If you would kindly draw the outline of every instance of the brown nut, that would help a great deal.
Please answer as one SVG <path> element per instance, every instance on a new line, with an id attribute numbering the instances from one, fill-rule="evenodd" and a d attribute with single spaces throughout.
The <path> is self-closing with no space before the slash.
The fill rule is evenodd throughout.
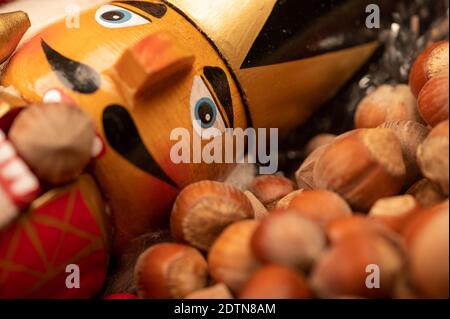
<path id="1" fill-rule="evenodd" d="M 206 261 L 199 251 L 191 247 L 185 245 L 169 243 L 163 243 L 151 247 L 141 254 L 135 266 L 135 280 L 139 297 L 142 298 L 182 298 L 192 292 L 206 287 L 208 276 L 208 267 Z"/>
<path id="2" fill-rule="evenodd" d="M 305 190 L 301 189 L 290 193 L 278 201 L 277 205 L 276 205 L 275 209 L 287 209 L 291 203 L 294 198 Z"/>
<path id="3" fill-rule="evenodd" d="M 328 144 L 320 147 L 311 153 L 304 161 L 296 172 L 295 175 L 298 188 L 306 190 L 315 188 L 314 178 L 314 174 L 316 163 L 327 148 Z"/>
<path id="4" fill-rule="evenodd" d="M 265 217 L 269 214 L 269 212 L 265 206 L 260 202 L 258 198 L 257 198 L 249 191 L 245 191 L 244 193 L 245 195 L 249 200 L 253 209 L 255 219 L 261 219 Z"/>
<path id="5" fill-rule="evenodd" d="M 449 76 L 448 71 L 437 75 L 427 82 L 421 91 L 418 98 L 418 108 L 421 115 L 426 122 L 428 124 L 433 127 L 446 120 L 449 118 Z"/>
<path id="6" fill-rule="evenodd" d="M 262 220 L 260 224 L 256 229 L 251 240 L 251 246 L 253 254 L 263 262 L 271 263 L 275 263 L 307 271 L 327 245 L 325 235 L 320 226 L 311 220 L 300 215 L 294 210 L 282 210 L 272 212 L 269 216 Z"/>
<path id="7" fill-rule="evenodd" d="M 381 235 L 391 239 L 392 235 L 391 230 L 378 221 L 370 220 L 364 215 L 359 214 L 355 214 L 355 215 L 347 217 L 340 218 L 333 221 L 328 225 L 326 230 L 327 236 L 329 240 L 333 245 L 348 237 L 356 235 L 369 234 Z"/>
<path id="8" fill-rule="evenodd" d="M 436 126 L 432 129 L 428 136 L 428 138 L 443 136 L 448 137 L 449 135 L 449 120 L 447 119 Z"/>
<path id="9" fill-rule="evenodd" d="M 323 133 L 325 134 L 320 134 L 315 136 L 315 137 L 310 140 L 305 148 L 305 154 L 308 156 L 312 153 L 317 149 L 332 142 L 336 137 L 336 135 L 331 134 L 327 134 Z"/>
<path id="10" fill-rule="evenodd" d="M 293 182 L 286 178 L 281 176 L 274 175 L 257 176 L 250 185 L 248 190 L 254 194 L 268 209 L 273 208 L 279 200 L 288 194 L 295 190 Z"/>
<path id="11" fill-rule="evenodd" d="M 245 285 L 240 292 L 239 297 L 242 299 L 308 299 L 312 297 L 311 291 L 303 275 L 298 272 L 283 266 L 272 264 L 262 266 L 262 267 L 256 271 Z"/>
<path id="12" fill-rule="evenodd" d="M 390 121 L 406 120 L 420 122 L 421 118 L 417 109 L 417 103 L 415 98 L 411 92 L 409 86 L 405 85 L 399 85 L 395 86 L 387 85 L 382 85 L 374 91 L 366 96 L 359 104 L 355 116 L 355 128 L 375 128 L 385 122 Z"/>
<path id="13" fill-rule="evenodd" d="M 208 259 L 208 264 L 212 278 L 217 282 L 222 282 L 234 292 L 238 292 L 260 265 L 259 261 L 253 256 L 250 246 L 250 241 L 254 231 L 259 223 L 254 220 L 247 220 L 238 222 L 227 227 L 217 239 L 214 243 L 209 252 Z"/>
<path id="14" fill-rule="evenodd" d="M 440 135 L 435 132 L 430 134 L 430 135 L 418 149 L 417 152 L 417 160 L 422 172 L 425 177 L 438 185 L 442 193 L 447 197 L 449 193 L 449 139 L 448 135 Z"/>
<path id="15" fill-rule="evenodd" d="M 251 203 L 243 193 L 231 185 L 212 181 L 202 181 L 191 185 L 182 190 L 174 204 L 171 216 L 171 229 L 173 237 L 178 241 L 188 243 L 202 250 L 207 251 L 218 236 L 226 227 L 236 221 L 253 217 L 253 211 Z"/>
<path id="16" fill-rule="evenodd" d="M 427 179 L 422 179 L 411 186 L 407 193 L 415 197 L 417 201 L 422 207 L 427 208 L 435 205 L 445 200 L 446 196 L 441 192 L 440 188 L 436 184 L 432 182 Z"/>
<path id="17" fill-rule="evenodd" d="M 427 210 L 408 225 L 404 232 L 407 245 L 410 277 L 412 283 L 418 290 L 423 297 L 436 298 L 448 298 L 449 286 L 449 208 L 448 201 Z"/>
<path id="18" fill-rule="evenodd" d="M 219 284 L 193 292 L 186 296 L 185 299 L 233 299 L 233 297 L 227 286 L 219 282 Z"/>
<path id="19" fill-rule="evenodd" d="M 392 130 L 381 128 L 374 129 L 364 129 L 351 131 L 339 137 L 329 145 L 319 159 L 314 170 L 314 184 L 319 189 L 326 189 L 338 193 L 357 211 L 368 211 L 373 204 L 380 198 L 397 195 L 400 191 L 404 182 L 405 174 L 405 165 L 403 160 L 400 142 Z"/>
<path id="20" fill-rule="evenodd" d="M 387 128 L 393 130 L 400 142 L 401 147 L 406 168 L 405 186 L 409 187 L 421 177 L 421 172 L 418 166 L 416 156 L 418 147 L 423 143 L 430 131 L 427 127 L 419 123 L 411 121 L 392 121 L 381 124 L 380 128 Z"/>
<path id="21" fill-rule="evenodd" d="M 94 125 L 89 116 L 79 108 L 65 104 L 43 104 L 30 106 L 20 113 L 14 122 L 9 133 L 9 138 L 14 144 L 18 152 L 40 179 L 53 185 L 61 184 L 71 181 L 81 174 L 91 159 L 91 152 L 95 137 Z"/>
<path id="22" fill-rule="evenodd" d="M 448 70 L 449 66 L 448 59 L 449 61 L 449 46 L 448 41 L 442 41 L 433 44 L 422 53 L 416 60 L 411 70 L 409 82 L 413 94 L 417 97 L 426 83 L 435 76 L 443 71 Z"/>
<path id="23" fill-rule="evenodd" d="M 384 237 L 371 234 L 360 234 L 344 238 L 334 245 L 326 252 L 316 264 L 311 277 L 311 285 L 315 292 L 321 297 L 355 296 L 371 298 L 386 298 L 390 296 L 393 288 L 398 276 L 402 271 L 404 267 L 404 262 L 402 254 L 400 250 L 388 240 Z"/>
<path id="24" fill-rule="evenodd" d="M 322 226 L 325 227 L 332 221 L 339 218 L 353 215 L 352 211 L 346 201 L 336 193 L 324 190 L 307 190 L 297 195 L 291 202 L 289 206 L 290 209 L 294 209 L 304 216 L 312 220 Z"/>
<path id="25" fill-rule="evenodd" d="M 406 224 L 413 216 L 413 215 L 418 213 L 421 209 L 420 205 L 413 196 L 409 195 L 404 195 L 402 196 L 398 196 L 386 198 L 381 199 L 377 201 L 371 209 L 369 213 L 369 218 L 376 220 L 385 225 L 391 229 L 396 232 L 400 232 Z"/>

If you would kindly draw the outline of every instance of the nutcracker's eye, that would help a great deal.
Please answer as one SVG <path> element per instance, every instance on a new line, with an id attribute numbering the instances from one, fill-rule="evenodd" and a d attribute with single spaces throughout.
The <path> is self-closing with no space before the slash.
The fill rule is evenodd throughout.
<path id="1" fill-rule="evenodd" d="M 203 80 L 200 76 L 195 76 L 190 99 L 191 118 L 195 132 L 204 139 L 209 139 L 213 137 L 221 135 L 225 130 L 225 124 L 217 105 L 211 93 Z"/>
<path id="2" fill-rule="evenodd" d="M 217 115 L 217 109 L 213 100 L 209 98 L 205 97 L 197 101 L 194 112 L 195 120 L 199 122 L 202 128 L 205 129 L 211 128 L 216 121 Z"/>
<path id="3" fill-rule="evenodd" d="M 111 5 L 104 5 L 97 10 L 95 17 L 97 22 L 101 25 L 108 28 L 121 28 L 146 24 L 151 22 L 149 20 L 141 16 L 126 9 L 117 6 Z"/>

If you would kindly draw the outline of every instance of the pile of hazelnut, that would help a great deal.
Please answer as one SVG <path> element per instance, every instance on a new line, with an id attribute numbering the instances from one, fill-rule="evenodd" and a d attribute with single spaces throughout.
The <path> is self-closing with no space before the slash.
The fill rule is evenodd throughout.
<path id="1" fill-rule="evenodd" d="M 409 85 L 381 86 L 361 101 L 355 116 L 355 130 L 336 136 L 323 134 L 313 138 L 307 147 L 308 156 L 296 173 L 296 183 L 280 175 L 255 177 L 245 192 L 227 183 L 204 181 L 189 186 L 181 192 L 174 205 L 171 217 L 171 232 L 176 243 L 161 243 L 148 248 L 139 258 L 135 268 L 135 280 L 139 298 L 287 298 L 448 298 L 449 278 L 449 138 L 448 41 L 433 44 L 417 60 L 411 72 Z"/>

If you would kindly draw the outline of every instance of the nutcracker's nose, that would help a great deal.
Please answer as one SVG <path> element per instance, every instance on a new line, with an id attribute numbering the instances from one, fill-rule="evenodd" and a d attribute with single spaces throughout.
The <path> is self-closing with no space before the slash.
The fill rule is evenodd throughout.
<path id="1" fill-rule="evenodd" d="M 20 11 L 15 12 L 0 14 L 0 63 L 3 63 L 13 52 L 19 43 L 23 36 L 30 26 L 30 21 L 26 13 Z"/>
<path id="2" fill-rule="evenodd" d="M 154 86 L 166 80 L 176 73 L 182 72 L 191 68 L 195 59 L 193 54 L 180 47 L 168 32 L 158 32 L 146 37 L 128 49 L 121 55 L 116 63 L 109 72 L 121 91 L 127 102 L 127 106 L 131 108 L 134 106 L 137 99 L 151 92 Z"/>

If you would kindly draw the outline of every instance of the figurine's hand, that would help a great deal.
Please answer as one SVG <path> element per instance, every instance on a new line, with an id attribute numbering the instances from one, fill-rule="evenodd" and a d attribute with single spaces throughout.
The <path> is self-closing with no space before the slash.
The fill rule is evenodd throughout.
<path id="1" fill-rule="evenodd" d="M 0 130 L 0 231 L 18 216 L 20 210 L 32 202 L 38 195 L 40 191 L 39 181 L 29 169 L 22 159 L 17 154 L 16 150 L 6 138 L 2 130 Z"/>

